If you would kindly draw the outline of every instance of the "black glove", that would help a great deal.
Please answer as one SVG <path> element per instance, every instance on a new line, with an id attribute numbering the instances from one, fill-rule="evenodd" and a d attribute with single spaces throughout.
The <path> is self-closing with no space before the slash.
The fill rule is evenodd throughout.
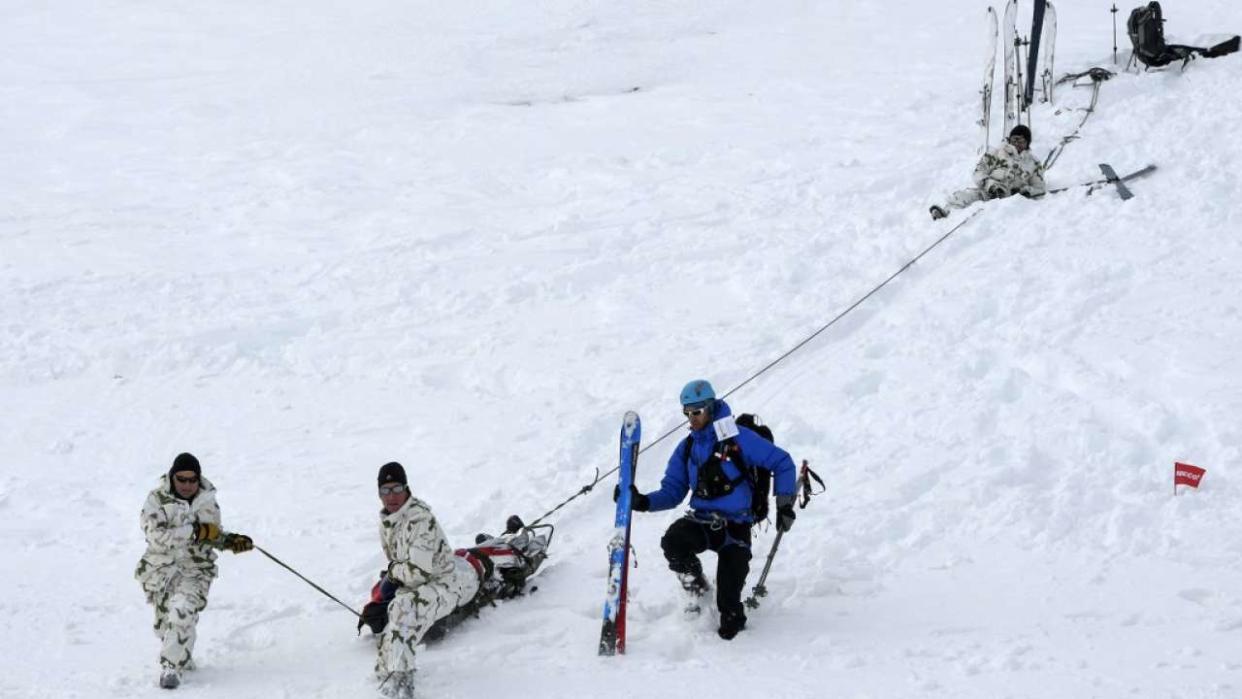
<path id="1" fill-rule="evenodd" d="M 648 512 L 650 509 L 650 502 L 649 497 L 639 492 L 632 483 L 630 487 L 631 497 L 631 509 L 640 512 Z M 618 500 L 620 495 L 620 487 L 619 484 L 614 487 L 613 499 L 615 503 Z"/>
<path id="2" fill-rule="evenodd" d="M 230 533 L 222 536 L 220 543 L 221 546 L 230 550 L 235 554 L 252 550 L 254 546 L 252 539 L 244 534 Z"/>
<path id="3" fill-rule="evenodd" d="M 374 634 L 382 633 L 388 621 L 388 602 L 382 603 L 370 602 L 363 607 L 362 612 L 359 617 L 357 628 L 359 633 L 364 625 L 368 626 Z"/>
<path id="4" fill-rule="evenodd" d="M 794 498 L 790 496 L 782 496 L 777 498 L 777 505 L 776 526 L 779 532 L 787 532 L 791 529 L 796 518 L 796 513 L 794 509 Z"/>

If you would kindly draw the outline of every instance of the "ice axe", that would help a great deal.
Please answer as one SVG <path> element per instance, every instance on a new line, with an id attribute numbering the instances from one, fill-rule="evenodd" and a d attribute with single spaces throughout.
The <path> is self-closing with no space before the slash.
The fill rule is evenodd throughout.
<path id="1" fill-rule="evenodd" d="M 809 462 L 803 459 L 798 480 L 798 491 L 802 499 L 799 505 L 800 509 L 805 509 L 812 496 L 825 492 L 826 488 L 823 480 L 813 471 L 809 467 Z M 782 538 L 785 532 L 778 529 L 777 533 L 766 559 L 765 565 L 759 580 L 752 590 L 752 595 L 745 600 L 744 604 L 751 609 L 756 609 L 760 606 L 759 599 L 767 595 L 766 580 Z M 811 479 L 815 480 L 821 488 L 818 492 L 812 490 Z"/>
<path id="2" fill-rule="evenodd" d="M 754 587 L 752 591 L 752 595 L 745 600 L 745 605 L 751 609 L 757 609 L 760 605 L 758 598 L 766 597 L 767 593 L 765 583 L 774 558 L 784 533 L 783 531 L 778 530 L 776 537 L 767 556 L 764 568 L 759 581 Z"/>

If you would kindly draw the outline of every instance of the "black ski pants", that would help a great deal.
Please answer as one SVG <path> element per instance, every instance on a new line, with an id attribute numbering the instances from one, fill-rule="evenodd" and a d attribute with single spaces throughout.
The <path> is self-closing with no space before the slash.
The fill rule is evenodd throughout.
<path id="1" fill-rule="evenodd" d="M 687 516 L 674 522 L 662 538 L 661 544 L 670 569 L 678 573 L 702 574 L 702 567 L 697 554 L 710 550 L 717 553 L 716 600 L 720 614 L 731 613 L 745 617 L 741 596 L 749 570 L 751 535 L 749 523 L 726 523 L 722 520 L 703 521 Z"/>

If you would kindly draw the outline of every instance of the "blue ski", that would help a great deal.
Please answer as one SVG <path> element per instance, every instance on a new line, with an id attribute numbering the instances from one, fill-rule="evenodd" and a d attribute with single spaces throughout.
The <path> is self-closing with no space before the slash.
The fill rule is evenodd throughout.
<path id="1" fill-rule="evenodd" d="M 615 528 L 609 547 L 609 569 L 607 594 L 603 609 L 603 623 L 599 647 L 599 655 L 625 654 L 626 604 L 630 542 L 631 505 L 631 486 L 634 481 L 641 434 L 641 422 L 637 413 L 630 411 L 625 414 L 620 434 L 619 483 L 619 494 L 616 505 Z"/>

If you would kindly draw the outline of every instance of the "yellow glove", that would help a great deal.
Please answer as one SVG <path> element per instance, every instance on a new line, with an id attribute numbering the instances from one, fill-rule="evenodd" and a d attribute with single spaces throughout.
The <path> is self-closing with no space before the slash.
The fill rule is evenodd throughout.
<path id="1" fill-rule="evenodd" d="M 194 530 L 194 540 L 200 542 L 211 542 L 217 540 L 220 536 L 221 532 L 218 525 L 210 522 L 196 523 Z"/>

